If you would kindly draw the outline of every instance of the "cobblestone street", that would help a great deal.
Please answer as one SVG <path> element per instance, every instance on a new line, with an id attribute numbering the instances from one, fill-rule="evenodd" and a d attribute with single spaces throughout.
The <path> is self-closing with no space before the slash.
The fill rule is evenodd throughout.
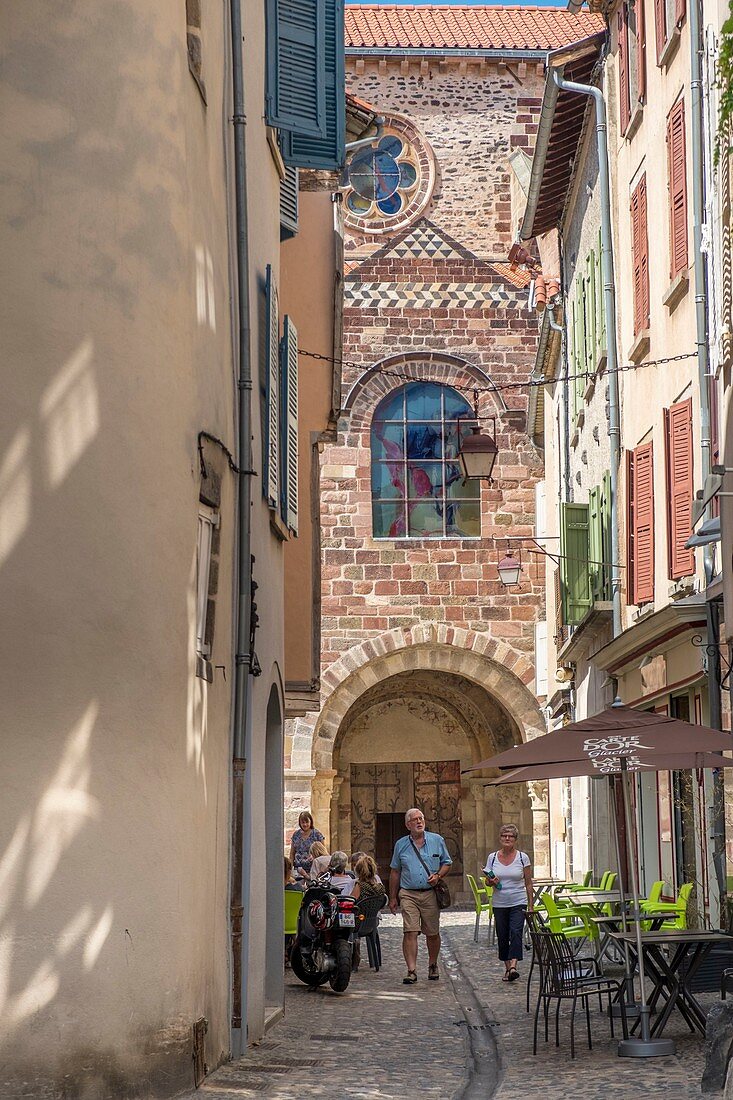
<path id="1" fill-rule="evenodd" d="M 592 1015 L 593 1051 L 587 1051 L 583 1018 L 578 1017 L 576 1061 L 570 1060 L 568 1027 L 561 1028 L 561 1048 L 540 1041 L 537 1059 L 532 1056 L 532 1016 L 525 1013 L 525 964 L 520 968 L 523 979 L 511 985 L 503 983 L 494 948 L 488 949 L 483 929 L 479 945 L 473 941 L 473 914 L 454 912 L 443 918 L 444 940 L 440 983 L 426 982 L 426 959 L 421 953 L 418 985 L 404 988 L 398 919 L 387 917 L 380 932 L 385 963 L 379 974 L 371 973 L 364 962 L 345 995 L 333 995 L 328 988 L 311 993 L 288 972 L 286 979 L 286 1016 L 247 1057 L 216 1072 L 198 1092 L 188 1094 L 185 1100 L 228 1100 L 265 1095 L 286 1100 L 295 1097 L 419 1097 L 495 1096 L 496 1100 L 581 1100 L 603 1100 L 612 1092 L 621 1100 L 640 1100 L 651 1095 L 677 1100 L 699 1097 L 703 1058 L 703 1039 L 690 1034 L 678 1016 L 665 1031 L 678 1043 L 678 1055 L 645 1063 L 618 1058 L 605 1021 L 596 1010 Z"/>

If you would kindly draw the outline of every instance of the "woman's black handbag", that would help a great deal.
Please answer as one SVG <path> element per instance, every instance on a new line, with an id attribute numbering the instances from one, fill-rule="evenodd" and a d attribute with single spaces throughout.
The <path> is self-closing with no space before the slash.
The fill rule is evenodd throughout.
<path id="1" fill-rule="evenodd" d="M 449 907 L 452 903 L 449 887 L 443 879 L 439 878 L 437 882 L 433 887 L 435 891 L 438 909 L 443 910 Z M 427 866 L 415 844 L 410 836 L 410 841 L 413 848 L 429 878 L 432 873 Z"/>

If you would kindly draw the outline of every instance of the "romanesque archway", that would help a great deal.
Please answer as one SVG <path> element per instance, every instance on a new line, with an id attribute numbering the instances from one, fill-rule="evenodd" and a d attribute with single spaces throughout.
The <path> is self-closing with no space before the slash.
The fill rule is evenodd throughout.
<path id="1" fill-rule="evenodd" d="M 499 640 L 442 625 L 396 630 L 360 642 L 326 670 L 322 679 L 322 711 L 296 721 L 293 742 L 303 765 L 310 764 L 311 803 L 317 823 L 334 845 L 349 849 L 364 832 L 355 827 L 351 780 L 359 783 L 370 765 L 390 765 L 390 774 L 415 796 L 416 764 L 450 765 L 450 782 L 458 783 L 465 869 L 474 872 L 503 815 L 517 822 L 534 854 L 538 870 L 548 864 L 545 792 L 511 787 L 499 794 L 479 776 L 460 777 L 461 770 L 510 745 L 546 732 L 543 717 L 529 687 L 533 673 L 528 660 Z M 412 740 L 409 747 L 397 730 L 412 723 Z M 362 745 L 365 740 L 371 747 L 371 760 Z M 365 813 L 384 812 L 374 806 Z M 401 810 L 402 795 L 394 804 Z"/>

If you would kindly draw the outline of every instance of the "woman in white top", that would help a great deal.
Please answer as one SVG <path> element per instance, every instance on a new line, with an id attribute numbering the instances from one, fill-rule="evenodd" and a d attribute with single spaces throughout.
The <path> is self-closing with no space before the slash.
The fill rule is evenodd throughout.
<path id="1" fill-rule="evenodd" d="M 502 981 L 513 982 L 518 978 L 517 961 L 523 960 L 522 946 L 525 912 L 532 909 L 533 893 L 530 861 L 527 854 L 517 850 L 518 829 L 510 824 L 501 826 L 500 837 L 500 848 L 488 855 L 484 872 L 487 885 L 493 888 L 492 902 L 498 948 L 499 959 L 505 963 L 505 971 Z"/>

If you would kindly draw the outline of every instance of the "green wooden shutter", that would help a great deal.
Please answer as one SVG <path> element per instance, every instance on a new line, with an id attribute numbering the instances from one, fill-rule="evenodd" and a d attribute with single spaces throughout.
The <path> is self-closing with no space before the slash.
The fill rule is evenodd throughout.
<path id="1" fill-rule="evenodd" d="M 297 535 L 298 529 L 298 344 L 297 331 L 289 316 L 285 316 L 284 321 L 281 362 L 282 380 L 282 426 L 283 451 L 282 474 L 282 518 L 290 530 Z"/>
<path id="2" fill-rule="evenodd" d="M 598 345 L 598 354 L 607 349 L 606 333 L 605 308 L 605 298 L 603 276 L 602 251 L 602 234 L 599 228 L 598 239 L 598 245 L 596 253 L 596 296 L 597 318 L 596 326 Z"/>
<path id="3" fill-rule="evenodd" d="M 577 388 L 575 379 L 580 371 L 579 338 L 579 327 L 578 320 L 580 304 L 576 294 L 571 304 L 572 326 L 572 348 L 570 360 L 570 369 L 569 373 L 573 376 L 569 383 L 569 393 L 572 394 L 573 416 L 576 417 L 579 410 L 577 402 Z"/>
<path id="4" fill-rule="evenodd" d="M 598 358 L 597 353 L 597 317 L 595 263 L 595 252 L 592 248 L 587 258 L 586 265 L 586 307 L 587 311 L 586 322 L 586 352 L 587 368 L 590 373 L 595 373 Z"/>
<path id="5" fill-rule="evenodd" d="M 280 181 L 280 241 L 288 239 L 295 235 L 298 230 L 298 168 L 286 165 L 285 178 Z"/>
<path id="6" fill-rule="evenodd" d="M 610 471 L 605 471 L 603 477 L 601 495 L 601 541 L 602 555 L 604 564 L 602 572 L 603 582 L 601 599 L 608 601 L 613 599 L 612 580 L 612 546 L 611 527 L 613 520 L 613 515 Z"/>
<path id="7" fill-rule="evenodd" d="M 589 492 L 588 516 L 589 532 L 589 573 L 591 592 L 594 601 L 602 598 L 603 569 L 601 563 L 603 559 L 602 552 L 601 490 L 599 487 L 594 487 Z"/>
<path id="8" fill-rule="evenodd" d="M 578 343 L 577 364 L 575 384 L 575 401 L 576 415 L 583 406 L 583 395 L 585 390 L 586 380 L 584 376 L 587 369 L 586 360 L 586 316 L 585 283 L 583 278 L 580 274 L 576 279 L 576 297 L 578 321 Z"/>
<path id="9" fill-rule="evenodd" d="M 280 465 L 280 387 L 278 294 L 271 266 L 267 264 L 266 289 L 266 312 L 265 367 L 266 389 L 265 444 L 263 491 L 269 505 L 274 508 L 279 506 Z"/>
<path id="10" fill-rule="evenodd" d="M 325 0 L 266 0 L 267 29 L 266 34 L 267 65 L 266 74 L 266 120 L 269 125 L 288 131 L 320 137 L 326 137 L 325 72 Z"/>
<path id="11" fill-rule="evenodd" d="M 283 157 L 288 164 L 312 168 L 333 170 L 340 169 L 345 163 L 345 60 L 344 33 L 344 0 L 321 0 L 325 13 L 325 132 L 320 138 L 295 131 L 282 135 Z"/>
<path id="12" fill-rule="evenodd" d="M 577 625 L 589 610 L 591 605 L 591 593 L 589 567 L 589 533 L 588 504 L 581 504 L 562 503 L 561 508 L 561 557 L 560 561 L 563 613 L 564 621 L 569 625 Z"/>

